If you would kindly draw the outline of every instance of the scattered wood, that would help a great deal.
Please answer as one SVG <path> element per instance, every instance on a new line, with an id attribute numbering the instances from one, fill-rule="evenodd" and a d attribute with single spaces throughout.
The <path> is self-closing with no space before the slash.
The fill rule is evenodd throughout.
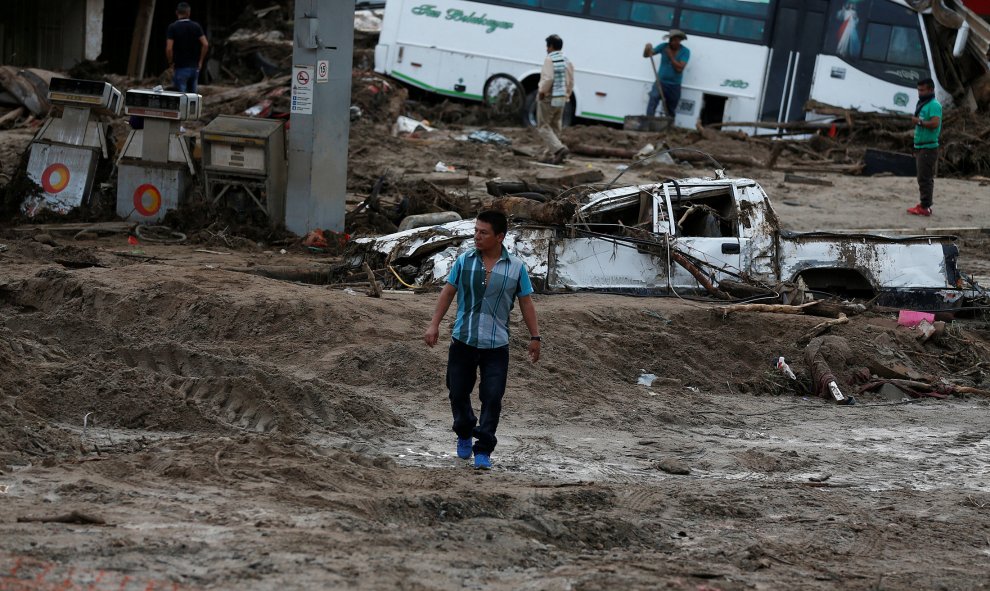
<path id="1" fill-rule="evenodd" d="M 638 153 L 637 150 L 601 146 L 597 146 L 586 144 L 572 143 L 568 145 L 569 151 L 573 154 L 585 155 L 595 157 L 608 157 L 626 160 L 633 160 Z"/>
<path id="2" fill-rule="evenodd" d="M 17 119 L 21 117 L 26 113 L 26 109 L 23 107 L 19 107 L 10 111 L 1 117 L 0 118 L 0 128 L 6 127 L 8 123 L 12 125 Z"/>
<path id="3" fill-rule="evenodd" d="M 537 174 L 536 179 L 537 183 L 545 183 L 567 187 L 571 187 L 583 184 L 595 183 L 604 179 L 604 175 L 601 170 L 593 169 L 585 169 L 563 168 L 559 170 L 545 170 Z"/>
<path id="4" fill-rule="evenodd" d="M 377 280 L 372 270 L 366 261 L 361 265 L 367 275 L 371 290 L 369 295 L 376 298 L 382 298 L 382 289 Z"/>
<path id="5" fill-rule="evenodd" d="M 242 98 L 256 94 L 261 94 L 273 88 L 286 85 L 292 77 L 287 75 L 269 79 L 247 86 L 235 88 L 203 97 L 204 105 L 212 107 L 220 103 Z"/>
<path id="6" fill-rule="evenodd" d="M 849 174 L 855 175 L 861 173 L 864 165 L 862 163 L 846 164 L 833 164 L 818 163 L 814 164 L 797 164 L 779 167 L 778 170 L 783 172 L 802 173 L 826 173 Z"/>
<path id="7" fill-rule="evenodd" d="M 722 164 L 733 164 L 757 168 L 763 168 L 765 163 L 751 156 L 732 154 L 714 153 L 710 156 Z M 692 151 L 681 150 L 673 149 L 671 155 L 677 159 L 695 163 L 699 162 L 706 163 L 711 162 L 708 155 Z"/>
<path id="8" fill-rule="evenodd" d="M 196 249 L 192 252 L 207 253 L 207 254 L 222 255 L 228 255 L 232 254 L 231 252 L 227 252 L 217 251 L 205 249 Z"/>
<path id="9" fill-rule="evenodd" d="M 718 287 L 730 295 L 736 298 L 745 299 L 759 297 L 775 297 L 776 293 L 772 289 L 743 282 L 725 279 L 718 282 Z"/>
<path id="10" fill-rule="evenodd" d="M 670 254 L 672 259 L 690 273 L 706 290 L 710 294 L 717 299 L 727 300 L 731 299 L 731 296 L 713 285 L 711 280 L 700 271 L 689 259 L 679 252 L 672 250 Z"/>
<path id="11" fill-rule="evenodd" d="M 568 223 L 575 214 L 576 206 L 573 202 L 564 200 L 545 203 L 524 197 L 507 196 L 495 199 L 486 205 L 492 209 L 503 213 L 513 219 L 523 219 L 550 225 Z"/>
<path id="12" fill-rule="evenodd" d="M 129 233 L 137 224 L 133 222 L 101 222 L 99 223 L 59 223 L 30 225 L 15 227 L 12 229 L 18 233 L 26 233 L 35 234 L 41 232 L 86 232 Z"/>
<path id="13" fill-rule="evenodd" d="M 496 197 L 511 195 L 522 193 L 537 193 L 545 195 L 556 195 L 558 191 L 555 189 L 543 186 L 535 183 L 531 183 L 521 180 L 508 180 L 496 178 L 486 182 L 486 189 L 489 195 Z"/>
<path id="14" fill-rule="evenodd" d="M 784 182 L 789 183 L 823 186 L 834 186 L 833 182 L 828 180 L 794 174 L 790 173 L 785 173 Z"/>
<path id="15" fill-rule="evenodd" d="M 803 314 L 805 309 L 816 304 L 818 302 L 808 302 L 808 303 L 797 305 L 773 304 L 733 304 L 719 308 L 724 317 L 734 312 L 750 312 L 771 313 L 794 314 Z"/>
<path id="16" fill-rule="evenodd" d="M 853 304 L 827 301 L 823 300 L 816 300 L 804 310 L 804 314 L 823 317 L 834 318 L 838 318 L 843 315 L 850 316 L 854 316 L 859 314 L 866 310 L 866 307 L 860 304 Z"/>
<path id="17" fill-rule="evenodd" d="M 848 317 L 842 312 L 838 318 L 827 320 L 817 325 L 798 339 L 798 343 L 805 343 L 829 330 L 831 327 L 842 324 L 847 324 L 849 321 Z"/>
<path id="18" fill-rule="evenodd" d="M 51 516 L 23 516 L 17 518 L 17 522 L 22 523 L 32 522 L 49 523 L 89 524 L 98 525 L 106 525 L 106 521 L 102 518 L 90 515 L 75 510 L 67 514 Z"/>
<path id="19" fill-rule="evenodd" d="M 470 184 L 470 179 L 468 173 L 464 172 L 435 172 L 431 173 L 416 173 L 404 175 L 405 180 L 416 181 L 424 181 L 436 186 L 466 186 Z"/>
<path id="20" fill-rule="evenodd" d="M 769 157 L 766 164 L 766 168 L 771 170 L 774 168 L 779 157 L 783 151 L 785 145 L 781 142 L 777 142 L 772 145 Z"/>

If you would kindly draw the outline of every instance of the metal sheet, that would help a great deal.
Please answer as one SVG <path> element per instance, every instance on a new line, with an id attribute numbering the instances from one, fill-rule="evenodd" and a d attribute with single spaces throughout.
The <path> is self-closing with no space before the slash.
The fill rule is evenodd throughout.
<path id="1" fill-rule="evenodd" d="M 30 178 L 43 188 L 44 192 L 40 197 L 25 201 L 21 209 L 27 216 L 32 216 L 44 209 L 64 214 L 88 200 L 93 181 L 98 160 L 98 153 L 90 148 L 40 143 L 31 143 L 27 172 Z"/>
<path id="2" fill-rule="evenodd" d="M 168 211 L 177 208 L 184 200 L 189 181 L 189 175 L 185 168 L 166 168 L 129 164 L 122 164 L 119 168 L 116 212 L 119 216 L 128 220 L 142 222 L 159 222 Z"/>

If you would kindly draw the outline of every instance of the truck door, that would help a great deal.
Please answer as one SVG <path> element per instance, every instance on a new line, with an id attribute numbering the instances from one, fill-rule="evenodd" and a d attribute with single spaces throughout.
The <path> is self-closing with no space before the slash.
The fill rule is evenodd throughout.
<path id="1" fill-rule="evenodd" d="M 739 230 L 742 268 L 745 274 L 752 279 L 774 285 L 780 273 L 778 250 L 779 222 L 766 194 L 757 184 L 735 188 L 736 194 L 736 202 L 739 208 Z"/>
<path id="2" fill-rule="evenodd" d="M 671 248 L 682 255 L 703 274 L 716 282 L 725 279 L 735 279 L 741 272 L 741 249 L 736 212 L 734 186 L 730 184 L 700 193 L 696 191 L 689 195 L 679 194 L 676 186 L 670 183 L 665 186 L 665 196 L 670 205 L 671 217 L 671 230 L 674 235 Z M 671 267 L 671 282 L 674 289 L 683 289 L 695 292 L 705 291 L 693 274 L 672 256 Z"/>

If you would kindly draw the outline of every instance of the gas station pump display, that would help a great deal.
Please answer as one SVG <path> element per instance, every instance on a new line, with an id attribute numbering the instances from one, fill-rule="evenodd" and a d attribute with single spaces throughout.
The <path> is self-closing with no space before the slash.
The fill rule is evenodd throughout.
<path id="1" fill-rule="evenodd" d="M 114 116 L 120 114 L 121 92 L 106 82 L 53 77 L 49 86 L 48 98 L 52 104 L 62 108 L 60 114 L 56 108 L 43 125 L 34 138 L 29 149 L 28 176 L 42 188 L 41 196 L 25 201 L 22 211 L 30 217 L 45 209 L 64 214 L 89 200 L 100 158 L 108 158 L 107 124 L 99 120 L 99 114 Z"/>
<path id="2" fill-rule="evenodd" d="M 177 208 L 184 200 L 192 178 L 196 173 L 188 140 L 182 133 L 180 121 L 196 119 L 201 115 L 202 95 L 158 90 L 133 89 L 127 91 L 124 97 L 124 114 L 143 117 L 143 129 L 134 129 L 129 133 L 118 160 L 117 212 L 122 218 L 142 222 L 156 222 L 162 219 L 167 211 Z"/>

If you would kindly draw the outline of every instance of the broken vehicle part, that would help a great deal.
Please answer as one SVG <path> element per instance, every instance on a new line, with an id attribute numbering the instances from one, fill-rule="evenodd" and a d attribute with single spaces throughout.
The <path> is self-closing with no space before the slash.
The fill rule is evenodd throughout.
<path id="1" fill-rule="evenodd" d="M 571 189 L 545 204 L 518 197 L 499 198 L 490 204 L 518 222 L 506 235 L 505 247 L 525 261 L 538 288 L 548 292 L 591 290 L 647 294 L 712 295 L 723 299 L 721 283 L 738 293 L 738 284 L 752 285 L 764 293 L 776 293 L 773 286 L 803 282 L 808 292 L 878 300 L 879 304 L 922 309 L 943 309 L 960 307 L 963 295 L 956 266 L 959 251 L 952 236 L 892 237 L 878 234 L 800 233 L 783 231 L 763 187 L 751 179 L 694 178 L 600 190 L 588 187 Z M 356 260 L 366 257 L 383 258 L 390 264 L 415 265 L 421 269 L 414 282 L 418 286 L 443 283 L 455 256 L 472 247 L 473 220 L 357 240 Z"/>

